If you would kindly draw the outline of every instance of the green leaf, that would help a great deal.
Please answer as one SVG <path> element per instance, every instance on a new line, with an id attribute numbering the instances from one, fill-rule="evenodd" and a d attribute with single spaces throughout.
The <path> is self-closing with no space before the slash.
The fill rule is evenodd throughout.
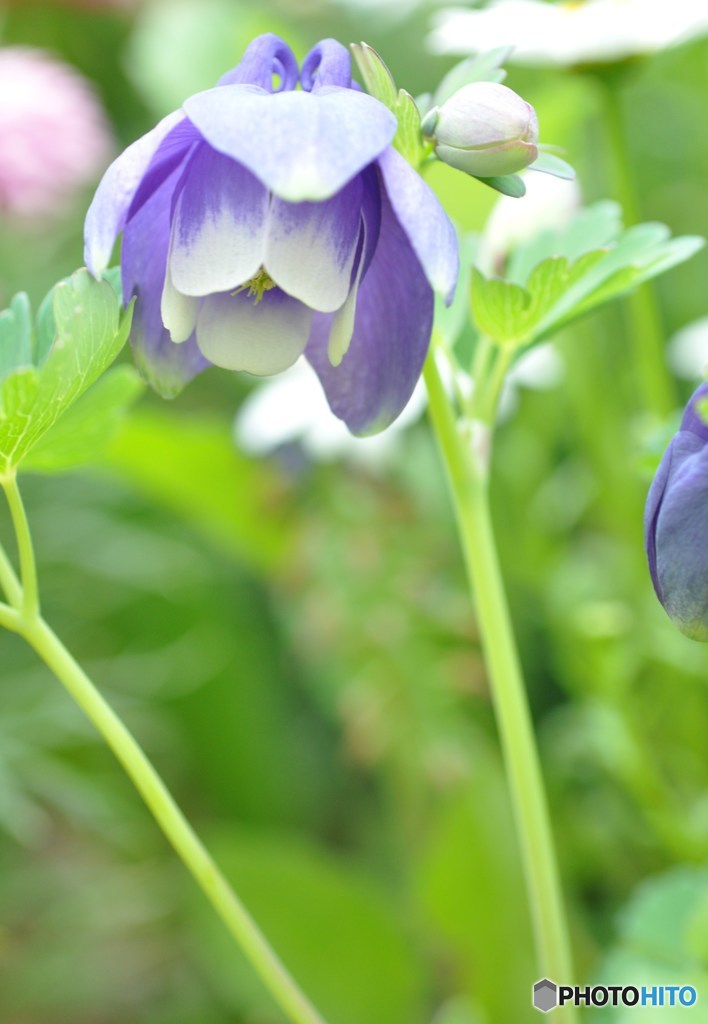
<path id="1" fill-rule="evenodd" d="M 394 146 L 413 167 L 419 167 L 426 153 L 422 137 L 420 112 L 411 95 L 403 89 L 398 91 L 391 73 L 382 58 L 373 48 L 362 42 L 351 46 L 356 63 L 368 92 L 391 110 L 398 120 L 398 129 L 393 142 Z"/>
<path id="2" fill-rule="evenodd" d="M 667 985 L 672 984 L 692 984 L 702 991 L 708 979 L 708 871 L 703 867 L 687 867 L 683 866 L 651 879 L 639 886 L 620 917 L 618 938 L 615 946 L 608 954 L 599 972 L 599 984 Z M 674 1008 L 623 1008 L 598 1014 L 598 1020 L 625 1022 L 635 1021 L 660 1024 L 684 1020 L 686 1010 L 678 1006 Z"/>
<path id="3" fill-rule="evenodd" d="M 497 279 L 486 279 L 476 267 L 473 273 L 472 298 L 473 316 L 478 329 L 493 340 L 500 344 L 514 343 L 522 333 L 522 326 L 526 321 L 530 295 L 526 290 L 517 285 Z"/>
<path id="4" fill-rule="evenodd" d="M 367 91 L 394 112 L 398 102 L 398 95 L 394 80 L 386 64 L 377 52 L 367 44 L 363 42 L 359 44 L 351 44 L 351 50 Z"/>
<path id="5" fill-rule="evenodd" d="M 425 155 L 425 148 L 423 144 L 420 113 L 411 95 L 402 88 L 398 95 L 397 103 L 394 112 L 398 119 L 398 130 L 393 141 L 394 146 L 413 167 L 419 167 Z"/>
<path id="6" fill-rule="evenodd" d="M 630 291 L 688 258 L 704 244 L 701 239 L 690 237 L 670 239 L 668 230 L 663 224 L 649 223 L 636 226 L 622 233 L 615 204 L 598 204 L 597 208 L 581 213 L 565 231 L 543 233 L 514 256 L 506 280 L 487 280 L 478 271 L 473 282 L 473 316 L 478 328 L 498 344 L 527 345 L 548 337 L 576 319 L 601 305 Z M 583 244 L 590 241 L 603 247 L 583 251 Z"/>
<path id="7" fill-rule="evenodd" d="M 506 274 L 507 279 L 523 285 L 532 270 L 542 260 L 554 256 L 564 256 L 571 262 L 576 260 L 584 253 L 610 245 L 622 233 L 621 207 L 615 201 L 602 201 L 580 211 L 566 227 L 556 230 L 542 231 L 515 249 L 510 259 Z"/>
<path id="8" fill-rule="evenodd" d="M 526 193 L 526 187 L 522 178 L 514 173 L 509 175 L 489 177 L 476 177 L 476 180 L 502 194 L 515 198 L 522 198 Z"/>
<path id="9" fill-rule="evenodd" d="M 33 340 L 30 303 L 26 293 L 18 293 L 11 301 L 9 309 L 0 312 L 0 381 L 18 367 L 31 366 L 33 362 Z"/>
<path id="10" fill-rule="evenodd" d="M 536 160 L 529 167 L 530 170 L 547 173 L 566 180 L 573 180 L 575 177 L 575 172 L 571 165 L 553 153 L 547 152 L 540 152 Z"/>
<path id="11" fill-rule="evenodd" d="M 21 467 L 23 471 L 57 472 L 95 461 L 101 456 L 112 436 L 130 407 L 144 390 L 145 385 L 137 371 L 130 365 L 125 364 L 112 368 L 97 381 L 36 444 L 24 459 Z"/>
<path id="12" fill-rule="evenodd" d="M 500 67 L 508 58 L 513 50 L 512 46 L 501 46 L 486 53 L 464 60 L 453 67 L 444 77 L 437 88 L 434 99 L 434 105 L 441 105 L 456 92 L 466 85 L 481 81 L 502 82 L 506 76 L 506 72 Z"/>
<path id="13" fill-rule="evenodd" d="M 71 406 L 101 375 L 114 360 L 125 343 L 130 327 L 130 311 L 122 316 L 119 303 L 110 285 L 93 279 L 87 270 L 81 270 L 54 288 L 51 301 L 53 322 L 45 310 L 38 335 L 41 339 L 36 356 L 52 336 L 51 348 L 42 365 L 15 370 L 0 383 L 0 474 L 12 471 Z"/>

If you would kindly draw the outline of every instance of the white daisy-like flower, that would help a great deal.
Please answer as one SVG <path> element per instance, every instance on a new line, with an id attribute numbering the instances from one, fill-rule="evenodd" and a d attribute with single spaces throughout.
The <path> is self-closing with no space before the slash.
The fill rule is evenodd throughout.
<path id="1" fill-rule="evenodd" d="M 515 46 L 510 60 L 521 64 L 570 66 L 591 63 L 610 63 L 634 56 L 654 53 L 708 33 L 708 3 L 704 0 L 578 0 L 551 4 L 536 0 L 495 0 L 482 10 L 451 8 L 438 13 L 428 42 L 430 47 L 436 53 L 466 55 L 490 50 L 501 45 Z"/>

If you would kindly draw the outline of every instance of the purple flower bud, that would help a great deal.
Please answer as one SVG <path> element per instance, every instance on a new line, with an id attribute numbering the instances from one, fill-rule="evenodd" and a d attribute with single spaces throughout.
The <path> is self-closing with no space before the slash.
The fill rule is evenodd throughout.
<path id="1" fill-rule="evenodd" d="M 270 33 L 251 42 L 240 65 L 221 78 L 216 87 L 186 99 L 183 107 L 126 150 L 106 172 L 86 218 L 86 264 L 96 275 L 107 265 L 117 233 L 123 232 L 121 259 L 124 299 L 136 298 L 132 340 L 141 371 L 162 394 L 173 395 L 208 363 L 264 376 L 286 370 L 304 353 L 318 375 L 332 410 L 356 434 L 376 433 L 394 420 L 405 406 L 421 372 L 431 335 L 434 289 L 451 299 L 458 267 L 455 231 L 435 195 L 391 144 L 397 129 L 396 117 L 381 102 L 353 86 L 348 50 L 332 39 L 320 42 L 299 66 L 289 46 Z"/>
<path id="2" fill-rule="evenodd" d="M 476 177 L 496 177 L 514 173 L 523 169 L 537 159 L 538 123 L 534 108 L 506 86 L 490 82 L 476 82 L 464 86 L 439 108 L 433 130 L 436 156 L 452 166 Z"/>
<path id="3" fill-rule="evenodd" d="M 678 432 L 672 439 L 664 455 L 649 491 L 645 513 L 645 539 L 651 577 L 658 597 L 668 614 L 683 633 L 692 639 L 708 641 L 708 471 L 708 426 L 701 405 L 708 402 L 708 382 L 698 388 L 688 403 Z"/>

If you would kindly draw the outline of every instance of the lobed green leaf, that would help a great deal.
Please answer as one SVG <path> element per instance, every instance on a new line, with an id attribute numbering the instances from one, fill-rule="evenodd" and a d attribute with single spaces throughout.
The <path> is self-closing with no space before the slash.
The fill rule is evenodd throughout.
<path id="1" fill-rule="evenodd" d="M 28 337 L 32 340 L 31 365 L 15 365 L 0 383 L 0 474 L 11 473 L 69 409 L 113 362 L 125 343 L 130 328 L 131 312 L 122 315 L 119 302 L 110 284 L 96 280 L 84 269 L 56 286 L 51 294 L 50 306 L 45 303 L 40 312 L 36 333 L 26 326 L 29 321 L 29 304 L 21 298 L 11 309 L 8 352 L 13 348 L 23 361 L 28 355 Z M 8 339 L 0 336 L 0 346 Z"/>
<path id="2" fill-rule="evenodd" d="M 362 42 L 350 46 L 367 91 L 391 110 L 398 120 L 398 129 L 393 141 L 394 146 L 412 166 L 419 168 L 426 155 L 426 150 L 423 140 L 421 128 L 421 113 L 412 96 L 405 89 L 397 90 L 394 80 L 385 62 L 373 48 Z"/>
<path id="3" fill-rule="evenodd" d="M 129 408 L 144 391 L 145 385 L 138 372 L 131 365 L 125 364 L 110 369 L 78 400 L 32 448 L 22 462 L 22 471 L 60 472 L 98 460 Z"/>
<path id="4" fill-rule="evenodd" d="M 622 233 L 616 203 L 602 203 L 581 213 L 564 231 L 543 233 L 515 253 L 511 260 L 506 280 L 488 279 L 476 271 L 473 282 L 473 317 L 478 329 L 500 345 L 525 346 L 547 338 L 571 322 L 601 305 L 628 292 L 693 255 L 703 244 L 702 239 L 690 237 L 670 239 L 668 228 L 661 224 L 649 223 L 636 226 Z M 588 249 L 588 243 L 602 247 Z"/>

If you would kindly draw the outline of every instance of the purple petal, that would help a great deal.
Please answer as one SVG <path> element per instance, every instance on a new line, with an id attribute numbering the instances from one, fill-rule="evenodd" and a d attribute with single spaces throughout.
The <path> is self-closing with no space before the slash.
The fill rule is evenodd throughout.
<path id="1" fill-rule="evenodd" d="M 332 411 L 345 422 L 352 433 L 362 435 L 377 433 L 390 424 L 407 404 L 422 370 L 431 335 L 433 314 L 433 294 L 414 252 L 395 215 L 387 198 L 383 197 L 380 235 L 376 252 L 359 291 L 353 336 L 349 348 L 340 365 L 334 368 L 328 357 L 328 343 L 333 316 L 316 313 L 306 354 L 321 380 Z"/>
<path id="2" fill-rule="evenodd" d="M 243 371 L 260 376 L 278 373 L 294 364 L 304 350 L 309 336 L 312 314 L 310 309 L 278 289 L 265 292 L 258 303 L 245 291 L 234 294 L 211 295 L 203 301 L 197 321 L 197 340 L 202 353 L 213 363 L 230 370 Z"/>
<path id="3" fill-rule="evenodd" d="M 293 204 L 274 197 L 270 210 L 264 267 L 279 287 L 315 310 L 331 312 L 339 308 L 345 301 L 349 292 L 360 229 L 363 186 L 362 177 L 358 176 L 335 196 L 323 202 Z"/>
<path id="4" fill-rule="evenodd" d="M 662 594 L 657 570 L 656 547 L 656 526 L 658 517 L 671 469 L 674 439 L 672 439 L 660 463 L 649 490 L 645 507 L 644 520 L 645 543 L 651 577 L 657 597 L 662 601 Z"/>
<path id="5" fill-rule="evenodd" d="M 131 339 L 137 364 L 149 383 L 164 397 L 173 397 L 180 392 L 188 381 L 208 365 L 198 349 L 193 337 L 182 345 L 174 344 L 163 324 L 161 314 L 161 300 L 166 270 L 173 191 L 181 173 L 177 169 L 131 219 L 126 227 L 123 240 L 121 259 L 124 298 L 126 302 L 137 295 L 131 333 Z"/>
<path id="6" fill-rule="evenodd" d="M 127 213 L 128 220 L 136 214 L 142 206 L 175 169 L 187 161 L 191 150 L 201 141 L 201 136 L 187 118 L 183 118 L 165 137 L 158 147 L 136 191 Z"/>
<path id="7" fill-rule="evenodd" d="M 397 129 L 396 117 L 382 104 L 369 95 L 352 90 L 326 86 L 315 92 L 283 92 L 270 95 L 246 86 L 233 85 L 214 89 L 192 96 L 184 105 L 185 112 L 213 148 L 238 161 L 254 173 L 265 186 L 280 198 L 291 202 L 322 201 L 334 195 L 386 149 Z"/>
<path id="8" fill-rule="evenodd" d="M 455 229 L 436 196 L 419 175 L 395 149 L 389 148 L 377 159 L 392 207 L 418 258 L 433 289 L 444 297 L 448 305 L 452 302 L 459 269 L 459 258 Z"/>
<path id="9" fill-rule="evenodd" d="M 654 545 L 655 583 L 657 594 L 668 614 L 685 634 L 695 639 L 708 640 L 708 547 L 705 542 L 708 525 L 708 444 L 693 432 L 682 430 L 672 439 L 667 465 L 663 473 L 664 484 L 655 513 L 651 518 Z"/>
<path id="10" fill-rule="evenodd" d="M 361 231 L 350 292 L 345 302 L 333 317 L 329 334 L 327 354 L 332 366 L 338 366 L 348 350 L 353 335 L 359 288 L 362 281 L 369 268 L 378 244 L 381 224 L 381 193 L 377 174 L 369 168 L 362 176 L 364 186 Z"/>
<path id="11" fill-rule="evenodd" d="M 278 91 L 293 90 L 298 82 L 299 71 L 297 61 L 289 46 L 277 36 L 271 33 L 266 33 L 256 38 L 249 44 L 239 65 L 225 75 L 219 80 L 218 85 L 247 84 L 257 86 L 269 92 L 273 91 L 273 75 L 278 75 L 280 79 Z"/>
<path id="12" fill-rule="evenodd" d="M 173 284 L 184 295 L 200 296 L 232 289 L 254 276 L 262 265 L 264 259 L 268 202 L 268 193 L 252 174 L 233 160 L 218 153 L 203 143 L 197 148 L 187 167 L 175 209 L 169 260 Z"/>
<path id="13" fill-rule="evenodd" d="M 85 264 L 97 277 L 108 265 L 115 240 L 125 225 L 129 208 L 158 148 L 169 133 L 185 119 L 180 110 L 167 116 L 153 129 L 130 146 L 109 166 L 100 183 L 87 214 L 85 224 Z"/>
<path id="14" fill-rule="evenodd" d="M 301 77 L 302 88 L 306 91 L 316 91 L 325 86 L 337 86 L 345 88 L 351 88 L 351 62 L 349 51 L 340 43 L 333 39 L 326 39 L 319 42 L 309 53 L 303 61 Z"/>

